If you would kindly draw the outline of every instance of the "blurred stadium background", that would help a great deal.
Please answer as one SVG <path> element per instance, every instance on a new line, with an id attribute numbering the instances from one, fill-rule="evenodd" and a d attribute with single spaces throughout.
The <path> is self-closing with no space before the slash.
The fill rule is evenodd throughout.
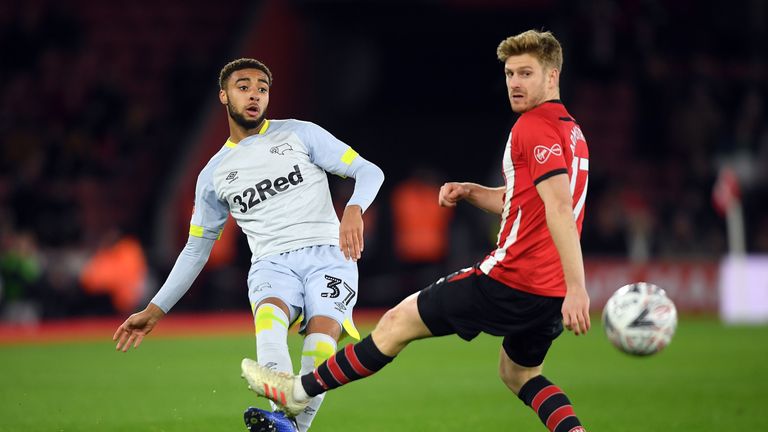
<path id="1" fill-rule="evenodd" d="M 687 1 L 478 1 L 414 2 L 286 1 L 206 3 L 174 1 L 121 4 L 83 0 L 66 3 L 37 0 L 1 3 L 0 11 L 2 62 L 0 86 L 0 230 L 3 320 L 31 322 L 41 319 L 132 311 L 157 290 L 186 239 L 196 174 L 227 137 L 225 113 L 216 100 L 219 67 L 232 58 L 251 56 L 264 60 L 276 75 L 269 115 L 274 118 L 299 118 L 319 123 L 383 167 L 388 177 L 374 207 L 367 214 L 366 258 L 361 262 L 361 306 L 389 306 L 446 271 L 477 261 L 492 247 L 497 220 L 465 205 L 452 213 L 436 207 L 435 189 L 449 179 L 500 185 L 499 160 L 512 117 L 494 47 L 506 36 L 533 27 L 553 30 L 566 48 L 561 95 L 589 138 L 592 159 L 588 211 L 582 240 L 596 309 L 620 283 L 645 277 L 665 287 L 684 311 L 717 312 L 720 263 L 728 251 L 725 219 L 719 215 L 711 197 L 720 168 L 732 167 L 741 188 L 748 254 L 768 254 L 768 108 L 766 104 L 766 4 L 758 1 L 734 1 L 725 6 Z M 249 256 L 244 238 L 234 225 L 228 227 L 207 268 L 177 309 L 198 310 L 242 309 Z M 336 201 L 342 207 L 353 185 L 340 180 L 332 182 Z"/>
<path id="2" fill-rule="evenodd" d="M 54 319 L 59 324 L 86 317 L 122 318 L 146 303 L 163 282 L 186 239 L 196 174 L 227 137 L 225 112 L 216 98 L 218 71 L 230 59 L 247 56 L 265 61 L 275 75 L 268 117 L 305 119 L 320 124 L 382 167 L 388 177 L 375 203 L 366 214 L 366 249 L 362 259 L 359 308 L 387 308 L 441 275 L 481 259 L 494 245 L 497 219 L 465 205 L 452 212 L 436 206 L 437 189 L 445 180 L 501 184 L 499 160 L 513 121 L 495 48 L 503 38 L 530 28 L 552 29 L 565 47 L 562 98 L 588 138 L 591 153 L 589 197 L 582 239 L 594 312 L 598 312 L 612 291 L 630 281 L 647 280 L 666 288 L 683 315 L 733 322 L 768 323 L 768 49 L 768 4 L 759 0 L 716 2 L 645 0 L 464 0 L 392 2 L 323 0 L 135 1 L 130 2 L 30 0 L 0 3 L 0 321 L 6 330 L 23 335 Z M 230 223 L 203 273 L 171 314 L 247 312 L 245 280 L 250 258 L 244 236 Z M 332 192 L 340 209 L 351 192 L 352 182 L 333 179 Z"/>

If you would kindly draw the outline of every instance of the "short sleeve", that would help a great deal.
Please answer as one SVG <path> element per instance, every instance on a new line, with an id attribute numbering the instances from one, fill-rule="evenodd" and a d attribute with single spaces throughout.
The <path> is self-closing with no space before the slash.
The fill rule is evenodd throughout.
<path id="1" fill-rule="evenodd" d="M 521 151 L 527 161 L 531 178 L 535 184 L 555 175 L 568 172 L 564 153 L 563 144 L 556 130 L 550 125 L 544 121 L 536 118 L 525 119 L 516 132 Z"/>
<path id="2" fill-rule="evenodd" d="M 229 210 L 226 204 L 218 199 L 213 182 L 213 169 L 207 167 L 199 174 L 196 186 L 194 208 L 190 224 L 190 236 L 212 239 L 218 239 L 228 216 Z"/>
<path id="3" fill-rule="evenodd" d="M 352 164 L 360 155 L 348 145 L 343 142 L 321 127 L 313 123 L 305 122 L 302 127 L 296 130 L 297 134 L 309 151 L 309 157 L 312 162 L 326 171 L 343 177 L 347 176 L 349 169 Z"/>

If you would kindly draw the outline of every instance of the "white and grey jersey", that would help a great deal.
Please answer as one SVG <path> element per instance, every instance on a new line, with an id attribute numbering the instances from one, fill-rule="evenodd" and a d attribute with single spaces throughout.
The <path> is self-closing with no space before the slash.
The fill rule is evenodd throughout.
<path id="1" fill-rule="evenodd" d="M 361 157 L 349 146 L 315 124 L 291 119 L 267 121 L 260 134 L 247 137 L 237 144 L 230 141 L 210 160 L 198 177 L 190 234 L 194 236 L 215 239 L 220 235 L 228 214 L 232 215 L 248 239 L 254 262 L 266 256 L 308 246 L 324 244 L 338 244 L 339 222 L 332 203 L 326 172 L 345 177 L 365 172 L 373 172 L 365 182 L 356 182 L 354 195 L 348 204 L 358 204 L 365 210 L 373 200 L 383 180 L 381 170 Z"/>

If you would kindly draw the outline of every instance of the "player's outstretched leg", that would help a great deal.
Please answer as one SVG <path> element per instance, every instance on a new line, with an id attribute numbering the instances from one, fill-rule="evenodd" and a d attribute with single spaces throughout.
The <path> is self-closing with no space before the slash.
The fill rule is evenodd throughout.
<path id="1" fill-rule="evenodd" d="M 288 415 L 296 415 L 307 405 L 310 398 L 353 381 L 372 375 L 391 362 L 398 353 L 411 341 L 431 336 L 429 330 L 421 320 L 417 308 L 417 294 L 413 294 L 383 316 L 372 333 L 357 344 L 347 346 L 337 352 L 313 371 L 298 377 L 276 372 L 260 366 L 252 360 L 244 358 L 241 364 L 242 376 L 249 382 L 249 388 L 261 396 L 269 399 L 284 407 Z"/>
<path id="2" fill-rule="evenodd" d="M 376 373 L 392 361 L 411 341 L 428 337 L 432 335 L 422 320 L 418 309 L 417 300 L 420 293 L 413 293 L 394 308 L 387 311 L 378 323 L 372 334 L 368 336 L 356 344 L 347 346 L 340 350 L 310 373 L 302 375 L 301 380 L 300 393 L 304 393 L 310 396 L 315 396 L 353 381 L 361 379 Z"/>
<path id="3" fill-rule="evenodd" d="M 315 396 L 353 381 L 361 379 L 376 373 L 392 361 L 394 357 L 387 356 L 381 352 L 374 342 L 372 336 L 369 335 L 357 344 L 350 344 L 332 356 L 309 373 L 305 374 L 301 377 L 301 388 L 310 396 Z"/>
<path id="4" fill-rule="evenodd" d="M 323 363 L 315 370 L 300 377 L 274 371 L 264 367 L 250 359 L 243 359 L 241 364 L 242 376 L 249 382 L 249 388 L 260 396 L 268 398 L 285 409 L 288 414 L 294 416 L 301 412 L 307 405 L 311 397 L 340 386 L 352 381 L 366 377 L 376 372 L 392 361 L 393 357 L 386 356 L 378 350 L 370 335 L 355 345 L 350 344 Z"/>
<path id="5" fill-rule="evenodd" d="M 288 417 L 282 412 L 278 411 L 272 412 L 253 407 L 249 407 L 244 413 L 244 420 L 249 432 L 297 432 L 298 428 L 294 420 Z"/>

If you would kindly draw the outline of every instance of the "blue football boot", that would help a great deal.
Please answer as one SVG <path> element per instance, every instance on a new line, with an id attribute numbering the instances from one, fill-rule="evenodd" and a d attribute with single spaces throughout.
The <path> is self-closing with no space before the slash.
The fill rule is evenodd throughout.
<path id="1" fill-rule="evenodd" d="M 249 432 L 298 432 L 298 427 L 294 419 L 286 416 L 284 412 L 278 411 L 272 412 L 253 407 L 249 407 L 244 413 L 244 420 Z"/>

